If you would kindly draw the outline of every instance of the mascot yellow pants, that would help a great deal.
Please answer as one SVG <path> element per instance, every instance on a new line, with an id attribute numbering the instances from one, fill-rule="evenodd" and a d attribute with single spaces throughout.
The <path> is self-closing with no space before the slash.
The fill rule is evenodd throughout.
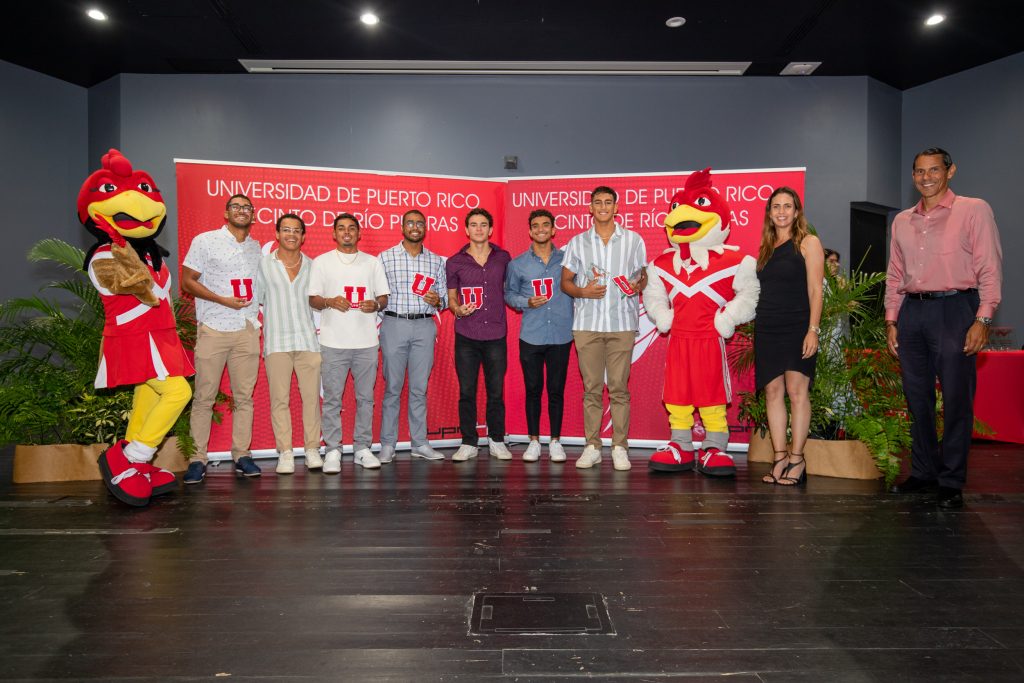
<path id="1" fill-rule="evenodd" d="M 162 442 L 191 398 L 192 391 L 185 377 L 175 376 L 164 380 L 152 379 L 135 387 L 133 405 L 126 432 L 126 440 L 140 443 L 154 449 Z"/>
<path id="2" fill-rule="evenodd" d="M 725 405 L 700 407 L 699 412 L 706 432 L 728 432 L 728 425 Z M 669 413 L 669 422 L 671 429 L 689 430 L 693 427 L 695 406 L 681 406 L 665 403 L 666 407 Z"/>

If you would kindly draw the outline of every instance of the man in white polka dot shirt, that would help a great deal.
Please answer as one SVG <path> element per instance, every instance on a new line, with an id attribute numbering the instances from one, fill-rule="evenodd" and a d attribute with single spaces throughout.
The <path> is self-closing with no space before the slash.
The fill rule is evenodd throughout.
<path id="1" fill-rule="evenodd" d="M 191 433 L 197 448 L 183 479 L 185 484 L 197 484 L 203 481 L 206 471 L 207 453 L 213 407 L 225 366 L 228 370 L 233 403 L 232 418 L 232 456 L 238 476 L 257 477 L 261 472 L 252 459 L 250 449 L 253 419 L 253 392 L 257 378 L 260 354 L 258 308 L 253 302 L 258 266 L 262 255 L 259 243 L 249 236 L 254 214 L 253 204 L 247 196 L 238 194 L 228 200 L 224 215 L 226 224 L 219 229 L 201 233 L 194 238 L 182 266 L 182 290 L 196 298 L 197 338 L 195 353 L 196 380 L 191 416 Z"/>

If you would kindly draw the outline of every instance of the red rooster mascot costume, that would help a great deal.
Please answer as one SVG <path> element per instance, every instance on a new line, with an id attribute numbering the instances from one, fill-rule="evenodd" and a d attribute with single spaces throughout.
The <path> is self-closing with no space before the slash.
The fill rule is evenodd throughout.
<path id="1" fill-rule="evenodd" d="M 698 471 L 708 476 L 725 477 L 735 476 L 735 464 L 726 451 L 728 443 L 727 405 L 732 396 L 724 340 L 732 336 L 736 326 L 753 319 L 760 289 L 756 273 L 756 262 L 752 257 L 739 254 L 736 246 L 725 244 L 730 231 L 731 213 L 728 203 L 712 186 L 710 168 L 689 175 L 683 190 L 674 195 L 665 225 L 670 247 L 648 266 L 648 285 L 643 298 L 648 314 L 662 333 L 670 333 L 663 398 L 671 427 L 671 442 L 656 451 L 648 463 L 651 470 L 661 472 Z M 706 433 L 700 452 L 695 455 L 692 434 L 695 410 L 699 411 Z"/>
<path id="2" fill-rule="evenodd" d="M 87 178 L 80 190 L 77 206 L 79 219 L 98 241 L 87 253 L 84 268 L 100 295 L 106 314 L 96 388 L 136 385 L 126 436 L 101 454 L 98 464 L 107 487 L 116 498 L 132 506 L 145 506 L 152 496 L 170 492 L 178 488 L 174 473 L 149 464 L 163 440 L 190 399 L 191 390 L 185 378 L 195 373 L 177 334 L 171 299 L 171 275 L 162 258 L 170 254 L 154 241 L 166 222 L 166 206 L 156 185 L 148 173 L 134 170 L 130 161 L 114 148 L 102 157 L 102 167 Z"/>

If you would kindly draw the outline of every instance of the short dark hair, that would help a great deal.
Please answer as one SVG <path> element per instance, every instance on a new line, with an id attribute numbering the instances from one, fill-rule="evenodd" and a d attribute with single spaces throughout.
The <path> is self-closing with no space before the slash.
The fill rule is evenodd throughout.
<path id="1" fill-rule="evenodd" d="M 238 193 L 240 194 L 235 194 L 230 197 L 227 201 L 225 206 L 225 210 L 228 210 L 231 203 L 236 199 L 240 198 L 244 199 L 249 202 L 250 205 L 253 205 L 253 203 L 249 197 L 244 194 Z"/>
<path id="2" fill-rule="evenodd" d="M 830 256 L 835 255 L 837 259 L 841 259 L 840 253 L 836 250 L 828 248 L 824 248 L 824 254 L 826 261 Z"/>
<path id="3" fill-rule="evenodd" d="M 417 209 L 408 209 L 402 216 L 402 221 L 403 226 L 406 220 L 409 215 L 415 214 L 419 215 L 426 220 L 425 214 L 421 210 Z"/>
<path id="4" fill-rule="evenodd" d="M 303 235 L 306 231 L 306 226 L 302 218 L 297 215 L 293 213 L 282 214 L 277 220 L 276 223 L 275 231 L 278 232 L 280 231 L 283 220 L 288 219 L 292 219 L 297 220 L 300 224 Z"/>
<path id="5" fill-rule="evenodd" d="M 468 212 L 465 218 L 465 225 L 468 229 L 468 224 L 471 218 L 478 215 L 485 217 L 488 221 L 490 227 L 494 228 L 494 223 L 493 218 L 489 211 L 483 208 L 474 208 Z"/>
<path id="6" fill-rule="evenodd" d="M 361 230 L 360 224 L 358 218 L 348 212 L 338 213 L 333 222 L 332 229 L 337 227 L 338 221 L 344 219 L 350 219 L 355 223 L 357 230 Z"/>
<path id="7" fill-rule="evenodd" d="M 942 148 L 934 147 L 930 147 L 918 153 L 914 158 L 912 164 L 912 170 L 915 168 L 917 159 L 923 156 L 941 156 L 945 168 L 948 169 L 952 166 L 953 162 L 950 154 Z"/>
<path id="8" fill-rule="evenodd" d="M 615 190 L 610 187 L 602 185 L 595 188 L 591 193 L 591 202 L 594 196 L 600 194 L 610 194 L 613 198 L 613 202 L 617 203 L 617 198 L 618 196 Z"/>
<path id="9" fill-rule="evenodd" d="M 554 217 L 552 213 L 546 209 L 535 209 L 529 214 L 528 221 L 528 225 L 531 225 L 533 220 L 540 217 L 545 217 L 549 219 L 554 227 Z"/>

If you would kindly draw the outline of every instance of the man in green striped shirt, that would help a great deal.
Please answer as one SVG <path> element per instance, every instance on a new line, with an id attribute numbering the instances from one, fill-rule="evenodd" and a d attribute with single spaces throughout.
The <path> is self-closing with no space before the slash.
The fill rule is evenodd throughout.
<path id="1" fill-rule="evenodd" d="M 283 214 L 276 223 L 277 250 L 265 255 L 259 265 L 256 288 L 257 301 L 263 306 L 264 363 L 268 382 L 271 406 L 271 418 L 278 454 L 277 474 L 292 474 L 294 470 L 290 400 L 292 374 L 297 377 L 303 407 L 302 416 L 306 465 L 308 469 L 319 469 L 323 464 L 319 451 L 321 428 L 320 397 L 320 377 L 321 359 L 312 310 L 309 306 L 307 292 L 313 262 L 300 251 L 305 235 L 305 224 L 296 214 Z"/>

